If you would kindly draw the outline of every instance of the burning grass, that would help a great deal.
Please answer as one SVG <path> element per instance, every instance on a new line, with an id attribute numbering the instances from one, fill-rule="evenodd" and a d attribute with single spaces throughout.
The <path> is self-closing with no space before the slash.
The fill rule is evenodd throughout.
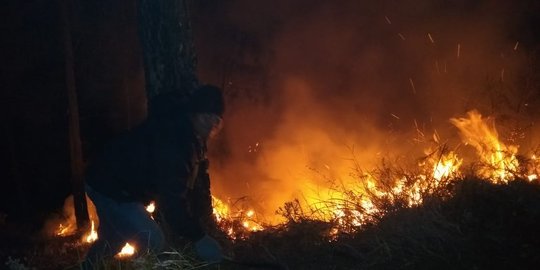
<path id="1" fill-rule="evenodd" d="M 518 179 L 503 185 L 473 177 L 453 179 L 438 187 L 437 192 L 424 196 L 422 204 L 409 207 L 406 200 L 392 200 L 388 197 L 377 202 L 381 210 L 374 214 L 360 227 L 354 226 L 354 219 L 350 224 L 355 230 L 346 230 L 346 220 L 321 221 L 311 214 L 313 209 L 304 209 L 298 201 L 288 203 L 279 211 L 288 219 L 286 223 L 253 233 L 248 237 L 234 240 L 234 244 L 230 247 L 234 256 L 240 260 L 251 262 L 271 261 L 279 265 L 287 265 L 289 269 L 491 269 L 534 269 L 540 259 L 540 238 L 537 230 L 540 218 L 540 185 L 527 179 Z"/>
<path id="2" fill-rule="evenodd" d="M 255 269 L 253 265 L 266 266 L 259 269 L 429 269 L 435 268 L 450 269 L 530 269 L 540 261 L 540 237 L 538 230 L 540 215 L 540 185 L 538 181 L 517 178 L 507 183 L 499 184 L 472 176 L 446 180 L 430 192 L 421 194 L 422 204 L 409 205 L 410 197 L 396 192 L 391 186 L 378 188 L 380 192 L 386 191 L 396 196 L 374 196 L 373 206 L 379 210 L 375 211 L 361 207 L 362 197 L 351 196 L 336 202 L 328 202 L 327 206 L 334 209 L 338 203 L 343 212 L 331 220 L 320 220 L 321 208 L 305 208 L 299 200 L 286 203 L 278 212 L 285 218 L 285 223 L 265 228 L 254 232 L 247 230 L 241 219 L 221 219 L 237 233 L 234 238 L 226 231 L 214 231 L 229 257 L 235 258 L 237 263 L 225 262 L 218 267 L 197 262 L 188 246 L 184 249 L 157 255 L 149 254 L 133 260 L 115 260 L 103 262 L 102 269 Z M 34 246 L 21 264 L 33 266 L 37 269 L 78 269 L 77 261 L 85 251 L 85 246 L 69 244 L 79 242 L 78 238 L 74 236 L 70 238 L 60 238 Z M 401 170 L 386 167 L 380 170 L 380 174 L 391 175 Z M 360 213 L 365 215 L 360 227 L 356 217 Z M 414 182 L 405 182 L 404 186 L 410 184 L 414 187 Z"/>
<path id="3" fill-rule="evenodd" d="M 434 268 L 457 269 L 525 268 L 540 263 L 540 236 L 537 229 L 540 224 L 540 186 L 537 177 L 540 166 L 535 153 L 528 154 L 528 158 L 517 154 L 517 147 L 503 144 L 499 139 L 493 123 L 472 110 L 466 118 L 457 118 L 450 120 L 459 129 L 465 143 L 474 147 L 480 161 L 465 163 L 456 150 L 441 142 L 436 133 L 433 137 L 434 146 L 428 149 L 425 156 L 417 160 L 416 166 L 404 168 L 398 163 L 385 160 L 375 169 L 367 171 L 354 159 L 350 177 L 355 181 L 341 181 L 315 170 L 314 174 L 326 181 L 326 185 L 301 197 L 284 203 L 276 212 L 282 222 L 266 223 L 247 197 L 234 201 L 224 201 L 214 198 L 215 235 L 222 244 L 229 259 L 219 266 L 205 265 L 195 260 L 188 243 L 177 242 L 174 246 L 185 246 L 183 250 L 158 254 L 144 254 L 135 260 L 129 256 L 135 252 L 132 246 L 129 255 L 118 255 L 116 259 L 103 262 L 102 269 L 238 269 L 268 268 L 279 269 L 430 269 Z M 40 244 L 41 249 L 32 248 L 34 256 L 26 262 L 30 265 L 38 265 L 42 269 L 75 268 L 88 246 L 88 236 L 100 237 L 89 232 L 83 237 L 69 234 L 66 230 L 74 222 L 71 211 L 67 211 L 67 223 L 53 224 L 54 241 Z M 50 256 L 65 253 L 65 262 Z M 149 214 L 158 206 L 150 205 Z M 17 265 L 12 258 L 7 263 Z M 47 258 L 55 262 L 47 265 Z"/>

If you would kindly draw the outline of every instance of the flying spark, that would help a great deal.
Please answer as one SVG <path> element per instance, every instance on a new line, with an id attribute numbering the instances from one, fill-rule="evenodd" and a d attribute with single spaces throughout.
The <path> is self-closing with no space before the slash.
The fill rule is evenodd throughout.
<path id="1" fill-rule="evenodd" d="M 409 81 L 412 88 L 414 94 L 416 94 L 416 90 L 415 85 L 412 78 L 409 78 Z"/>
<path id="2" fill-rule="evenodd" d="M 435 44 L 433 43 L 435 43 L 433 38 L 431 34 L 429 33 L 427 34 L 429 39 L 430 39 L 431 43 Z"/>

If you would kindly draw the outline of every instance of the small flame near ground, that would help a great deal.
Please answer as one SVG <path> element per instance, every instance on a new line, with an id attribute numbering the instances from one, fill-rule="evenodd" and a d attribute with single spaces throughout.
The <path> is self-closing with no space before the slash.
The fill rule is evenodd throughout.
<path id="1" fill-rule="evenodd" d="M 136 250 L 135 247 L 128 242 L 128 243 L 125 244 L 119 253 L 115 255 L 115 258 L 120 259 L 128 258 L 134 255 Z"/>
<path id="2" fill-rule="evenodd" d="M 153 220 L 154 218 L 154 216 L 153 215 L 155 211 L 156 207 L 155 203 L 156 202 L 152 201 L 146 206 L 146 210 L 150 215 Z"/>
<path id="3" fill-rule="evenodd" d="M 64 207 L 64 212 L 67 213 L 67 217 L 57 225 L 54 234 L 61 237 L 75 234 L 77 228 L 76 221 L 74 215 L 73 201 L 73 197 L 71 196 L 66 199 Z M 98 240 L 99 236 L 97 232 L 97 228 L 99 223 L 99 218 L 96 213 L 95 206 L 89 197 L 87 197 L 88 208 L 90 213 L 91 225 L 89 231 L 85 233 L 81 240 L 81 244 L 90 244 Z M 119 253 L 114 258 L 121 259 L 128 258 L 134 254 L 136 250 L 135 246 L 131 243 L 127 242 Z M 146 206 L 146 210 L 150 215 L 153 220 L 153 214 L 156 208 L 155 202 L 153 201 Z"/>
<path id="4" fill-rule="evenodd" d="M 73 196 L 69 196 L 64 203 L 63 212 L 61 217 L 53 218 L 46 223 L 46 228 L 53 228 L 51 229 L 47 229 L 48 231 L 52 231 L 52 234 L 58 236 L 68 236 L 72 235 L 76 233 L 77 227 L 73 203 Z M 91 243 L 98 239 L 96 229 L 99 225 L 99 221 L 95 207 L 95 206 L 91 200 L 87 195 L 86 197 L 87 203 L 89 216 L 91 224 L 89 231 L 82 236 L 81 242 Z"/>
<path id="5" fill-rule="evenodd" d="M 91 221 L 91 229 L 87 236 L 84 238 L 87 243 L 91 243 L 95 242 L 98 238 L 98 235 L 95 226 L 95 222 L 93 221 Z"/>
<path id="6" fill-rule="evenodd" d="M 216 220 L 221 227 L 222 231 L 226 232 L 228 236 L 232 239 L 236 239 L 238 236 L 238 232 L 235 230 L 237 226 L 234 225 L 240 224 L 243 230 L 247 232 L 254 232 L 264 230 L 264 226 L 260 224 L 257 220 L 257 215 L 253 209 L 240 209 L 232 211 L 230 206 L 214 196 L 212 196 L 213 214 Z"/>

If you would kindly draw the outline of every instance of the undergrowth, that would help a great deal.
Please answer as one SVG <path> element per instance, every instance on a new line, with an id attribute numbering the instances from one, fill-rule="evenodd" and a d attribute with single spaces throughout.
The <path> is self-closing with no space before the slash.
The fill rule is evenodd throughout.
<path id="1" fill-rule="evenodd" d="M 320 221 L 316 219 L 313 210 L 302 207 L 299 201 L 288 202 L 278 211 L 287 219 L 286 223 L 231 240 L 224 232 L 216 231 L 212 233 L 222 245 L 227 256 L 235 259 L 216 265 L 207 265 L 198 261 L 189 247 L 161 254 L 147 254 L 136 259 L 122 261 L 114 260 L 104 261 L 97 269 L 173 269 L 177 270 L 200 269 L 500 269 L 537 269 L 540 259 L 540 182 L 517 179 L 506 184 L 495 184 L 473 177 L 455 179 L 440 187 L 440 191 L 424 195 L 421 204 L 410 207 L 400 198 L 382 197 L 376 202 L 381 211 L 372 214 L 366 223 L 349 230 L 343 227 L 343 220 Z M 8 269 L 81 269 L 78 263 L 84 255 L 85 248 L 69 246 L 57 244 L 42 245 L 28 250 L 24 260 L 10 257 L 4 264 Z M 336 226 L 343 229 L 332 232 Z"/>

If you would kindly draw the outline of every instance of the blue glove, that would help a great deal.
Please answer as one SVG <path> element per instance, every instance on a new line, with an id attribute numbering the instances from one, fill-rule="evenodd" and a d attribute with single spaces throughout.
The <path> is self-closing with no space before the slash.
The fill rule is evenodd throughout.
<path id="1" fill-rule="evenodd" d="M 223 255 L 219 243 L 213 238 L 208 235 L 206 235 L 194 243 L 195 245 L 195 250 L 199 257 L 205 261 L 209 263 L 217 263 L 222 261 Z"/>

